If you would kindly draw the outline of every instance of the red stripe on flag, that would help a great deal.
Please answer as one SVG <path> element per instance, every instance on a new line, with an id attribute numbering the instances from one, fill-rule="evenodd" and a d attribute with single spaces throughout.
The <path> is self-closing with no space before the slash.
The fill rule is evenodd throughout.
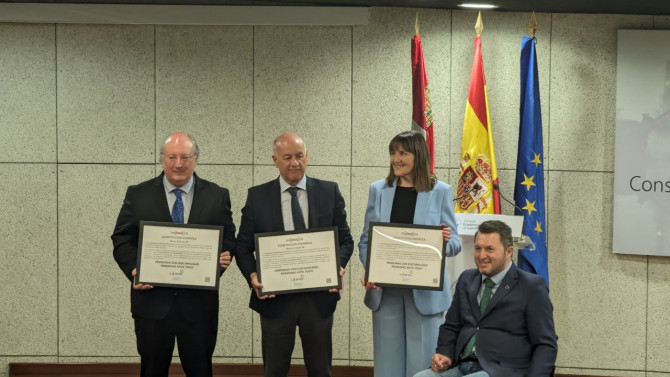
<path id="1" fill-rule="evenodd" d="M 494 214 L 501 214 L 501 210 L 500 195 L 498 190 L 494 189 L 492 193 L 494 209 Z M 498 179 L 496 178 L 497 179 L 493 180 L 492 185 L 494 187 L 499 187 L 498 183 Z"/>
<path id="2" fill-rule="evenodd" d="M 481 51 L 481 37 L 476 35 L 474 42 L 475 49 L 471 74 L 471 80 L 468 95 L 468 101 L 485 129 L 488 129 L 486 110 L 485 94 L 484 90 L 485 84 L 485 79 Z"/>

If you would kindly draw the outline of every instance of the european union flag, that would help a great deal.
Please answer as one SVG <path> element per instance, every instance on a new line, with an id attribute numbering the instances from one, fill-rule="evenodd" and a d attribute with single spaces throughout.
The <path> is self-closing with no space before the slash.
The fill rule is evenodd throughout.
<path id="1" fill-rule="evenodd" d="M 520 126 L 516 176 L 514 197 L 517 206 L 523 210 L 515 209 L 515 214 L 524 216 L 523 234 L 529 236 L 535 245 L 535 251 L 525 249 L 519 250 L 518 259 L 518 267 L 523 270 L 535 273 L 543 277 L 549 287 L 546 239 L 546 226 L 543 163 L 544 163 L 542 125 L 535 41 L 533 37 L 524 37 L 521 44 L 521 69 Z"/>

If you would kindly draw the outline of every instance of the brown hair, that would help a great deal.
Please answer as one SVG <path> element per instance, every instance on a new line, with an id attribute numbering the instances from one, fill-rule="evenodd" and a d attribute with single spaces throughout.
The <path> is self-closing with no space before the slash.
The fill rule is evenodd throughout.
<path id="1" fill-rule="evenodd" d="M 431 191 L 436 183 L 437 179 L 435 175 L 431 173 L 429 157 L 425 139 L 421 133 L 416 131 L 404 131 L 394 137 L 389 144 L 389 154 L 394 153 L 399 147 L 415 155 L 413 174 L 414 174 L 414 186 L 417 192 Z M 393 167 L 391 166 L 386 181 L 387 186 L 392 186 L 396 178 L 393 171 Z"/>
<path id="2" fill-rule="evenodd" d="M 484 222 L 479 225 L 478 230 L 475 235 L 475 240 L 479 233 L 486 234 L 490 234 L 495 233 L 499 234 L 501 244 L 506 251 L 510 246 L 513 246 L 513 240 L 512 231 L 510 227 L 505 223 L 501 221 L 497 220 L 489 220 Z"/>

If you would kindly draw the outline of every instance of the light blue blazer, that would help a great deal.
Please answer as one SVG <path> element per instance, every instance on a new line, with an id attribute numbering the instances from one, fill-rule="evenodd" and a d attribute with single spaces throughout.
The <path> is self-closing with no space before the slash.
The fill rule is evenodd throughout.
<path id="1" fill-rule="evenodd" d="M 461 250 L 453 208 L 453 201 L 450 185 L 439 180 L 431 191 L 418 193 L 417 198 L 413 224 L 438 225 L 444 223 L 451 228 L 451 237 L 446 249 L 446 256 L 456 256 Z M 392 187 L 387 186 L 384 179 L 371 183 L 365 218 L 364 228 L 358 245 L 361 262 L 366 266 L 369 222 L 390 222 L 392 206 L 397 184 L 397 179 Z M 444 286 L 442 291 L 419 290 L 413 289 L 413 295 L 418 311 L 424 315 L 433 315 L 446 311 L 451 304 L 450 283 L 446 267 L 444 273 Z M 380 304 L 383 293 L 383 287 L 378 290 L 370 290 L 366 292 L 365 301 L 366 306 L 375 311 L 379 309 Z"/>

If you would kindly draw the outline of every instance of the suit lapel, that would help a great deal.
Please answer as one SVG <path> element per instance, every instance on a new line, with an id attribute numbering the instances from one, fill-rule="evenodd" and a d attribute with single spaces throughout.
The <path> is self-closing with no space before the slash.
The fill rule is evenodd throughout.
<path id="1" fill-rule="evenodd" d="M 268 231 L 285 230 L 283 220 L 282 209 L 281 194 L 279 181 L 279 177 L 267 186 L 269 191 L 263 194 L 263 202 L 264 206 L 270 214 L 269 219 L 271 226 L 267 229 L 271 229 Z"/>
<path id="2" fill-rule="evenodd" d="M 397 180 L 392 187 L 387 186 L 389 185 L 384 185 L 381 192 L 381 207 L 380 222 L 390 222 L 390 217 L 393 204 L 394 195 L 395 195 Z"/>
<path id="3" fill-rule="evenodd" d="M 476 274 L 467 289 L 467 294 L 468 300 L 472 308 L 472 313 L 476 313 L 478 318 L 480 313 L 480 307 L 478 302 L 477 297 L 481 283 L 481 274 Z"/>
<path id="4" fill-rule="evenodd" d="M 157 208 L 159 212 L 159 216 L 162 222 L 171 222 L 172 220 L 163 182 L 164 173 L 162 173 L 157 177 L 155 178 L 153 184 L 154 192 L 151 196 L 151 200 L 155 201 L 154 202 L 153 208 Z"/>
<path id="5" fill-rule="evenodd" d="M 203 186 L 200 181 L 196 174 L 194 172 L 193 194 L 193 198 L 191 204 L 191 208 L 189 214 L 189 223 L 198 224 L 199 217 L 203 210 L 205 201 L 203 198 Z"/>
<path id="6" fill-rule="evenodd" d="M 306 182 L 306 186 L 308 201 L 308 215 L 309 219 L 308 222 L 308 226 L 311 230 L 311 228 L 317 227 L 318 207 L 318 197 L 317 199 L 318 191 L 315 187 L 315 182 L 308 176 Z"/>
<path id="7" fill-rule="evenodd" d="M 513 262 L 509 262 L 512 263 L 510 269 L 501 282 L 492 298 L 482 316 L 487 315 L 495 306 L 499 302 L 513 289 L 516 284 L 518 280 L 518 272 Z"/>
<path id="8" fill-rule="evenodd" d="M 417 197 L 415 209 L 413 223 L 416 224 L 422 224 L 426 221 L 425 216 L 428 211 L 429 201 L 430 195 L 433 191 L 426 191 L 417 193 Z"/>

